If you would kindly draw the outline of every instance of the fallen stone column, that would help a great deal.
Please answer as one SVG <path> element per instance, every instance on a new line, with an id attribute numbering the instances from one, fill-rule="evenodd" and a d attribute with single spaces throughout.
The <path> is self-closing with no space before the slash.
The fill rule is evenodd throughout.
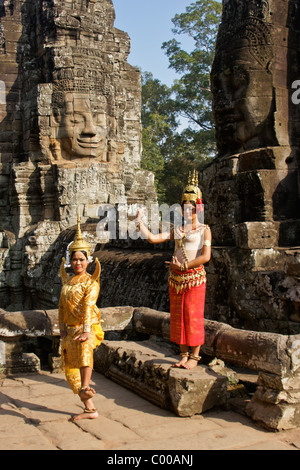
<path id="1" fill-rule="evenodd" d="M 205 344 L 201 350 L 209 355 L 213 355 L 227 362 L 254 370 L 267 372 L 282 376 L 289 372 L 291 365 L 290 357 L 287 353 L 287 343 L 290 337 L 282 335 L 237 329 L 225 324 L 213 321 L 205 320 L 205 336 L 206 334 Z"/>
<path id="2" fill-rule="evenodd" d="M 170 314 L 166 312 L 162 312 L 154 310 L 149 308 L 143 307 L 134 308 L 133 317 L 133 329 L 139 333 L 158 336 L 166 340 L 170 340 Z"/>

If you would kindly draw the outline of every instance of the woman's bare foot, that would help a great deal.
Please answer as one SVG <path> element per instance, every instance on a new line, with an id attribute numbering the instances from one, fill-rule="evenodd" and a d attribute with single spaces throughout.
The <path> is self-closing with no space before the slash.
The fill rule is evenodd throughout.
<path id="1" fill-rule="evenodd" d="M 81 413 L 72 417 L 71 420 L 73 422 L 83 419 L 94 419 L 98 418 L 98 413 L 96 409 L 92 409 L 86 408 L 83 413 Z"/>
<path id="2" fill-rule="evenodd" d="M 174 368 L 179 368 L 184 367 L 184 366 L 187 362 L 189 358 L 189 352 L 181 352 L 180 355 L 182 359 L 177 363 L 172 366 Z"/>
<path id="3" fill-rule="evenodd" d="M 183 366 L 184 368 L 188 370 L 194 369 L 198 364 L 198 362 L 201 358 L 201 356 L 196 356 L 192 354 L 189 355 L 189 359 Z"/>
<path id="4" fill-rule="evenodd" d="M 72 422 L 83 419 L 94 419 L 98 418 L 98 413 L 91 399 L 88 400 L 84 402 L 85 406 L 84 412 L 74 416 L 71 419 Z"/>

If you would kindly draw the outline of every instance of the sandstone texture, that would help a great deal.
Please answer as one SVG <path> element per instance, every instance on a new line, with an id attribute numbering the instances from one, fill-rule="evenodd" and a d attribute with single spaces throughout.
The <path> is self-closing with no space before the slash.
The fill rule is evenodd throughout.
<path id="1" fill-rule="evenodd" d="M 299 56 L 299 10 L 297 1 L 277 0 L 256 1 L 226 0 L 223 4 L 223 13 L 218 35 L 214 62 L 211 73 L 212 90 L 218 154 L 217 158 L 199 174 L 205 202 L 205 221 L 211 226 L 214 246 L 211 263 L 207 266 L 208 280 L 206 317 L 244 329 L 287 334 L 299 334 L 300 328 L 299 308 L 300 304 L 299 263 L 300 229 L 299 170 L 299 121 L 300 106 L 294 104 L 291 98 L 292 83 L 300 77 Z"/>
<path id="2" fill-rule="evenodd" d="M 275 433 L 259 428 L 246 417 L 229 410 L 215 409 L 193 417 L 181 417 L 174 415 L 171 411 L 162 409 L 98 373 L 93 373 L 92 384 L 96 391 L 95 402 L 99 415 L 97 420 L 85 420 L 75 424 L 70 421 L 70 417 L 82 411 L 82 407 L 70 390 L 63 375 L 59 373 L 40 372 L 29 374 L 16 374 L 0 381 L 0 450 L 93 450 L 102 451 L 101 458 L 106 467 L 109 459 L 122 454 L 117 451 L 127 451 L 126 456 L 135 455 L 142 458 L 142 464 L 155 455 L 159 457 L 173 451 L 178 455 L 193 456 L 193 466 L 200 465 L 202 454 L 197 454 L 198 450 L 300 450 L 300 429 L 291 430 Z"/>
<path id="3" fill-rule="evenodd" d="M 120 203 L 127 207 L 157 203 L 153 175 L 140 169 L 141 151 L 141 72 L 126 61 L 131 48 L 128 34 L 114 27 L 115 13 L 111 0 L 63 1 L 5 0 L 1 8 L 0 28 L 1 34 L 0 67 L 1 76 L 0 87 L 3 97 L 0 106 L 1 139 L 0 146 L 0 212 L 1 216 L 0 235 L 0 305 L 10 311 L 28 308 L 49 308 L 57 306 L 59 286 L 58 274 L 62 255 L 66 250 L 69 232 L 76 223 L 79 208 L 82 222 L 96 224 L 87 230 L 93 249 L 99 244 L 108 242 L 105 236 L 98 233 L 97 224 L 105 214 L 104 207 L 117 208 Z M 62 253 L 57 252 L 57 246 L 62 248 Z"/>

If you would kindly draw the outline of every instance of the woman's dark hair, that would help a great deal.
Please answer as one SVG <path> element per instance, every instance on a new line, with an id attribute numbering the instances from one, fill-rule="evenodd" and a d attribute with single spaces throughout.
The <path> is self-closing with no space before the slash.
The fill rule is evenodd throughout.
<path id="1" fill-rule="evenodd" d="M 78 251 L 73 251 L 71 254 L 70 260 L 71 259 L 72 261 L 74 253 L 77 253 L 75 252 L 79 251 L 84 254 L 84 255 L 86 258 L 87 260 L 88 258 L 86 251 L 80 250 L 76 250 Z"/>
<path id="2" fill-rule="evenodd" d="M 183 201 L 181 204 L 182 209 L 184 205 L 188 203 L 192 204 L 196 209 L 196 203 L 193 201 Z"/>

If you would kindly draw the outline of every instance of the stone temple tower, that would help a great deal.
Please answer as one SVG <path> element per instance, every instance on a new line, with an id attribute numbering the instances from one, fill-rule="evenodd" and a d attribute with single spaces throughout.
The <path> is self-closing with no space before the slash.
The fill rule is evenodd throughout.
<path id="1" fill-rule="evenodd" d="M 300 105 L 293 102 L 294 85 L 300 78 L 300 0 L 223 0 L 223 14 L 217 40 L 215 58 L 211 74 L 211 81 L 218 153 L 216 160 L 202 172 L 201 178 L 206 206 L 206 219 L 212 229 L 215 250 L 212 263 L 209 268 L 211 282 L 208 297 L 206 314 L 213 318 L 250 329 L 279 332 L 285 334 L 298 334 L 300 330 L 300 177 L 299 165 L 300 159 Z"/>
<path id="2" fill-rule="evenodd" d="M 5 0 L 0 3 L 0 190 L 1 195 L 0 208 L 1 217 L 0 306 L 14 309 L 30 305 L 30 300 L 39 296 L 38 280 L 45 271 L 45 260 L 52 257 L 55 242 L 62 233 L 76 223 L 78 207 L 82 223 L 97 222 L 99 204 L 115 204 L 122 200 L 129 204 L 139 203 L 147 205 L 156 202 L 153 174 L 140 170 L 141 150 L 141 79 L 139 70 L 128 64 L 127 59 L 130 49 L 130 40 L 127 34 L 114 27 L 115 12 L 112 0 Z M 50 287 L 48 306 L 52 304 L 52 291 Z"/>

